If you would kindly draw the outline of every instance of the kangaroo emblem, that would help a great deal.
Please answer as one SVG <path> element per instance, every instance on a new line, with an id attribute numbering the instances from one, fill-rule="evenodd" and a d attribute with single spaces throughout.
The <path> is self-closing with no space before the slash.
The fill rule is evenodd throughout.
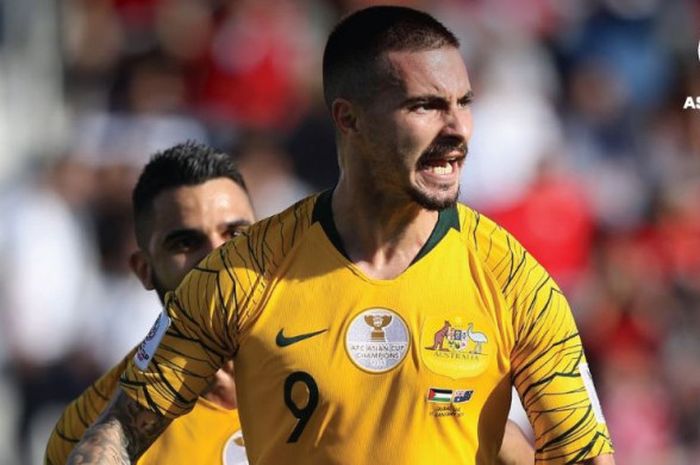
<path id="1" fill-rule="evenodd" d="M 443 343 L 445 338 L 446 338 L 449 331 L 452 327 L 449 321 L 445 320 L 444 326 L 435 333 L 434 338 L 434 342 L 432 347 L 425 347 L 429 350 L 435 350 L 446 351 L 449 349 L 443 348 Z"/>

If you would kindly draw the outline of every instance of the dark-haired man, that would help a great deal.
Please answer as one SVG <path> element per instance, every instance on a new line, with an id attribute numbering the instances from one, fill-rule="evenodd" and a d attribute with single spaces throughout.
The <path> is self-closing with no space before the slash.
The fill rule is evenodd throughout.
<path id="1" fill-rule="evenodd" d="M 471 87 L 455 36 L 427 14 L 403 7 L 370 7 L 346 17 L 330 35 L 324 55 L 324 92 L 336 129 L 341 176 L 335 189 L 299 202 L 282 213 L 261 222 L 205 259 L 168 298 L 160 329 L 141 345 L 145 356 L 130 363 L 122 379 L 122 393 L 101 421 L 92 427 L 72 454 L 70 463 L 129 463 L 176 417 L 189 411 L 219 365 L 234 356 L 239 407 L 249 459 L 254 464 L 409 464 L 441 463 L 490 464 L 496 460 L 509 405 L 511 383 L 517 388 L 536 432 L 536 462 L 613 464 L 612 447 L 568 304 L 547 273 L 507 232 L 469 208 L 456 203 L 459 176 L 471 134 Z"/>
<path id="2" fill-rule="evenodd" d="M 155 155 L 144 169 L 133 192 L 133 202 L 138 250 L 131 255 L 130 266 L 147 290 L 155 289 L 162 301 L 167 291 L 175 289 L 187 272 L 209 253 L 229 239 L 236 236 L 254 221 L 253 211 L 244 181 L 230 156 L 200 144 L 186 142 Z M 192 414 L 172 423 L 166 433 L 138 460 L 141 465 L 162 463 L 187 465 L 195 463 L 238 465 L 247 464 L 237 411 L 232 366 L 230 360 L 217 373 L 211 386 L 197 401 Z M 101 413 L 118 387 L 119 377 L 136 351 L 132 351 L 124 360 L 99 379 L 67 407 L 54 429 L 47 445 L 45 460 L 46 465 L 63 465 L 72 449 L 88 427 Z"/>

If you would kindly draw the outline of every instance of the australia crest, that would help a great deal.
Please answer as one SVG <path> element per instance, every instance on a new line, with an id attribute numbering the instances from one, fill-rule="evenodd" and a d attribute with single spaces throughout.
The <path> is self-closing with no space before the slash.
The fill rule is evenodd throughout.
<path id="1" fill-rule="evenodd" d="M 469 321 L 459 315 L 441 319 L 434 317 L 427 318 L 421 332 L 421 357 L 426 366 L 435 373 L 456 379 L 476 376 L 485 371 L 493 355 L 494 345 L 491 339 L 490 328 L 487 324 L 476 321 Z"/>

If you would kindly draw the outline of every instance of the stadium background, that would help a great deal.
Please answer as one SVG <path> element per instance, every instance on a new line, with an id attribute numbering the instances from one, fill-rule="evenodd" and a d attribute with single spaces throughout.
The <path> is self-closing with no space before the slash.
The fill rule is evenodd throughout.
<path id="1" fill-rule="evenodd" d="M 188 138 L 206 141 L 237 154 L 261 218 L 305 195 L 331 185 L 336 172 L 332 130 L 320 97 L 320 60 L 326 33 L 343 12 L 372 2 L 350 0 L 11 0 L 0 5 L 0 465 L 20 463 L 19 436 L 27 439 L 32 454 L 23 463 L 39 463 L 46 437 L 62 406 L 141 337 L 157 312 L 156 295 L 144 292 L 127 267 L 127 255 L 135 247 L 130 216 L 130 191 L 140 168 L 152 152 Z M 700 113 L 682 109 L 687 96 L 700 95 L 700 3 L 685 0 L 464 0 L 460 1 L 403 2 L 432 12 L 460 36 L 475 92 L 475 131 L 464 173 L 462 199 L 508 227 L 554 275 L 570 299 L 582 333 L 617 452 L 618 465 L 700 465 Z"/>

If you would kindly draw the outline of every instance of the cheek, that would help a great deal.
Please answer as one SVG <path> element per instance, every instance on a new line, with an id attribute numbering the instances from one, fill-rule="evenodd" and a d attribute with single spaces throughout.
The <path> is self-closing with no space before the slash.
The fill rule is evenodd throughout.
<path id="1" fill-rule="evenodd" d="M 429 117 L 417 118 L 406 118 L 397 125 L 396 139 L 397 143 L 397 152 L 406 160 L 413 164 L 423 152 L 431 143 L 439 132 L 433 128 Z"/>
<path id="2" fill-rule="evenodd" d="M 185 254 L 179 257 L 176 266 L 176 268 L 172 271 L 177 272 L 178 278 L 178 282 L 183 279 L 186 274 L 195 266 L 200 262 L 203 257 L 199 254 Z"/>
<path id="3" fill-rule="evenodd" d="M 408 133 L 404 134 L 400 134 L 397 140 L 397 153 L 400 159 L 412 165 L 422 151 L 422 145 L 420 139 L 413 133 Z"/>
<path id="4" fill-rule="evenodd" d="M 190 269 L 197 263 L 194 258 L 186 254 L 176 254 L 174 255 L 170 255 L 160 260 L 155 270 L 161 285 L 165 287 L 166 290 L 174 290 L 179 284 Z"/>
<path id="5" fill-rule="evenodd" d="M 462 123 L 466 129 L 466 138 L 468 142 L 471 138 L 473 131 L 473 116 L 471 110 L 472 109 L 468 109 L 463 117 L 463 119 Z"/>
<path id="6" fill-rule="evenodd" d="M 368 132 L 368 144 L 366 152 L 370 158 L 368 164 L 376 183 L 380 178 L 384 182 L 398 182 L 411 174 L 419 157 L 432 140 L 429 134 L 429 130 L 424 119 L 408 117 L 404 114 L 394 114 L 389 117 L 371 119 L 372 130 Z"/>

